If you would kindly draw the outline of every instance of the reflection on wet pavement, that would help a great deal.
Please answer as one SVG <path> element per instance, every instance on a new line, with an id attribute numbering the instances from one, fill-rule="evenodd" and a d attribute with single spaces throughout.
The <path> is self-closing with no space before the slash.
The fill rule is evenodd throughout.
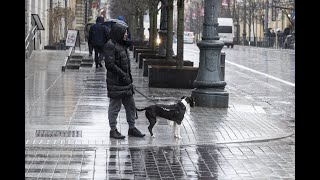
<path id="1" fill-rule="evenodd" d="M 294 179 L 295 173 L 294 147 L 287 145 L 272 145 L 260 144 L 262 145 L 241 146 L 201 145 L 150 147 L 138 148 L 140 147 L 110 147 L 105 150 L 101 149 L 68 149 L 64 148 L 58 149 L 32 148 L 27 148 L 25 155 L 25 169 L 26 177 L 33 178 L 37 177 L 48 178 L 80 178 L 97 179 L 101 178 L 116 179 L 166 179 L 166 178 L 179 179 L 264 179 L 277 178 Z"/>

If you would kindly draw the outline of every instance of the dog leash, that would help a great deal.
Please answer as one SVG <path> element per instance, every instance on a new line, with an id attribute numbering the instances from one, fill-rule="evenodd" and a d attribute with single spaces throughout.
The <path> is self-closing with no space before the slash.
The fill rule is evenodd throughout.
<path id="1" fill-rule="evenodd" d="M 156 104 L 153 99 L 151 99 L 138 90 L 137 89 L 134 84 L 133 86 L 134 90 L 138 92 L 140 94 L 147 99 L 151 101 L 155 104 Z M 136 117 L 135 115 L 135 119 L 138 119 L 138 114 L 136 109 L 135 113 Z"/>
<path id="2" fill-rule="evenodd" d="M 151 101 L 155 104 L 156 104 L 154 101 L 154 99 L 151 99 L 138 90 L 137 89 L 134 84 L 133 86 L 134 90 L 138 92 L 140 94 L 147 99 Z"/>

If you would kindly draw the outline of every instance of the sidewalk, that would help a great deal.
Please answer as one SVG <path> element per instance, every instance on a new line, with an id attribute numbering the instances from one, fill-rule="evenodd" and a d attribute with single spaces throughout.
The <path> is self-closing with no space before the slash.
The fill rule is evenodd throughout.
<path id="1" fill-rule="evenodd" d="M 80 68 L 80 70 L 67 70 L 62 73 L 61 68 L 66 51 L 35 51 L 31 59 L 26 60 L 25 73 L 25 117 L 26 177 L 93 179 L 151 179 L 163 179 L 167 178 L 178 179 L 200 178 L 205 177 L 214 179 L 255 179 L 259 178 L 266 179 L 272 177 L 294 179 L 294 145 L 290 144 L 294 139 L 294 121 L 278 121 L 284 116 L 271 113 L 273 108 L 264 108 L 260 102 L 249 101 L 227 85 L 225 90 L 229 92 L 229 108 L 221 109 L 198 107 L 194 107 L 183 122 L 181 130 L 182 140 L 176 140 L 173 136 L 173 126 L 164 119 L 159 119 L 153 130 L 157 138 L 152 138 L 147 129 L 148 121 L 143 113 L 139 112 L 139 119 L 135 121 L 137 128 L 147 135 L 143 138 L 134 138 L 126 136 L 128 128 L 123 107 L 118 118 L 118 130 L 127 137 L 123 140 L 110 139 L 107 114 L 108 102 L 104 68 Z M 132 57 L 132 73 L 134 84 L 140 92 L 155 99 L 160 103 L 171 103 L 183 96 L 191 96 L 191 89 L 148 88 L 148 77 L 143 77 L 142 73 Z M 153 103 L 138 93 L 134 96 L 137 107 L 144 107 Z M 77 52 L 87 54 L 87 51 Z"/>

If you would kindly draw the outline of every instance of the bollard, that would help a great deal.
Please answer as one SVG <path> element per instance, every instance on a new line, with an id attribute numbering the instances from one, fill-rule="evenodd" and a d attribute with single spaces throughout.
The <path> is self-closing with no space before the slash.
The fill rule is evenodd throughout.
<path id="1" fill-rule="evenodd" d="M 225 52 L 221 51 L 220 63 L 222 75 L 222 81 L 226 80 L 225 79 Z"/>

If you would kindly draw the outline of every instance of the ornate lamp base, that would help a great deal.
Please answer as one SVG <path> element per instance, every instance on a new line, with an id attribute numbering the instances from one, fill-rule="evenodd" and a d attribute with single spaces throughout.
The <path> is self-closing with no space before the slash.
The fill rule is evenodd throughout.
<path id="1" fill-rule="evenodd" d="M 194 99 L 196 103 L 195 106 L 205 107 L 222 108 L 228 108 L 229 93 L 223 90 L 214 88 L 209 88 L 201 89 L 195 88 L 197 89 L 193 90 L 191 95 Z"/>

